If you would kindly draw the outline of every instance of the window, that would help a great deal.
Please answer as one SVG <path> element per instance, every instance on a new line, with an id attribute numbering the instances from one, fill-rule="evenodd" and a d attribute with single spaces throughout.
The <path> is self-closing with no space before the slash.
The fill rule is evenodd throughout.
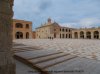
<path id="1" fill-rule="evenodd" d="M 61 35 L 60 33 L 60 37 L 61 39 Z"/>
<path id="2" fill-rule="evenodd" d="M 56 29 L 53 30 L 56 31 Z"/>
<path id="3" fill-rule="evenodd" d="M 61 27 L 60 30 L 61 32 Z"/>
<path id="4" fill-rule="evenodd" d="M 70 28 L 69 31 L 70 33 Z"/>
<path id="5" fill-rule="evenodd" d="M 29 28 L 29 24 L 26 24 L 26 28 Z"/>
<path id="6" fill-rule="evenodd" d="M 19 23 L 16 23 L 15 27 L 16 25 L 16 28 L 23 28 L 23 24 Z"/>
<path id="7" fill-rule="evenodd" d="M 62 30 L 64 33 L 64 28 Z"/>

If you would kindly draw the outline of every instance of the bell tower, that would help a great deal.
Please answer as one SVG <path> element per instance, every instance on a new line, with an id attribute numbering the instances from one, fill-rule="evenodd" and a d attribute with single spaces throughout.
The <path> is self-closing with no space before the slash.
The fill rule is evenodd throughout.
<path id="1" fill-rule="evenodd" d="M 50 19 L 52 18 L 48 18 L 48 23 L 51 23 L 52 20 Z"/>

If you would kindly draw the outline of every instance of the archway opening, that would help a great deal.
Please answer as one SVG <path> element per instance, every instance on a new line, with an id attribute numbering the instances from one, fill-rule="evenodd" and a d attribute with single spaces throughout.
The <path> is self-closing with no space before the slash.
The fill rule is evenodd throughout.
<path id="1" fill-rule="evenodd" d="M 54 38 L 56 38 L 56 33 L 54 33 Z"/>
<path id="2" fill-rule="evenodd" d="M 62 38 L 64 38 L 64 34 L 62 34 Z"/>
<path id="3" fill-rule="evenodd" d="M 60 33 L 60 37 L 61 39 L 61 35 Z"/>
<path id="4" fill-rule="evenodd" d="M 29 32 L 27 32 L 26 35 L 26 39 L 29 39 Z"/>
<path id="5" fill-rule="evenodd" d="M 16 32 L 15 36 L 17 40 L 18 39 L 23 39 L 23 33 L 21 32 Z"/>
<path id="6" fill-rule="evenodd" d="M 75 39 L 76 38 L 78 38 L 78 33 L 76 31 L 74 34 Z"/>
<path id="7" fill-rule="evenodd" d="M 84 32 L 82 30 L 80 33 L 80 38 L 83 38 L 84 40 Z"/>
<path id="8" fill-rule="evenodd" d="M 15 27 L 16 25 L 16 28 L 23 28 L 23 24 L 19 23 L 16 23 Z"/>
<path id="9" fill-rule="evenodd" d="M 86 32 L 86 35 L 87 39 L 91 39 L 91 32 L 87 31 L 89 32 Z"/>
<path id="10" fill-rule="evenodd" d="M 99 32 L 98 31 L 94 31 L 94 39 L 99 39 Z"/>

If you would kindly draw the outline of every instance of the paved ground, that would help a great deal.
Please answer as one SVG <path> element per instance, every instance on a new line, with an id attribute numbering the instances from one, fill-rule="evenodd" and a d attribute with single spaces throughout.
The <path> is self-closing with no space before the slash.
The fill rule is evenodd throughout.
<path id="1" fill-rule="evenodd" d="M 99 49 L 100 44 L 100 40 L 84 40 L 78 39 L 80 40 L 74 39 L 56 39 L 52 40 L 42 39 L 37 39 L 33 40 L 32 39 L 28 40 L 17 40 L 13 42 L 15 42 L 14 45 L 13 49 L 15 53 L 15 58 L 20 61 L 31 67 L 33 70 L 37 70 L 37 71 L 42 73 L 43 74 L 99 74 L 100 72 L 100 60 L 99 62 L 100 56 L 99 58 L 100 54 Z M 31 73 L 34 74 L 36 73 Z M 26 71 L 25 69 L 24 71 Z"/>
<path id="2" fill-rule="evenodd" d="M 16 67 L 16 74 L 39 74 L 39 72 L 33 69 L 22 63 L 16 60 L 15 59 Z"/>
<path id="3" fill-rule="evenodd" d="M 46 39 L 48 40 L 44 39 L 34 39 L 36 40 L 32 39 L 34 40 L 18 40 L 14 42 L 20 43 L 31 46 L 32 47 L 38 49 L 47 49 L 54 50 L 58 50 L 62 52 L 65 52 L 70 53 L 74 55 L 76 55 L 82 57 L 87 57 L 87 58 L 100 60 L 100 40 L 89 40 L 85 39 L 87 40 L 83 39 L 58 39 L 50 40 Z"/>

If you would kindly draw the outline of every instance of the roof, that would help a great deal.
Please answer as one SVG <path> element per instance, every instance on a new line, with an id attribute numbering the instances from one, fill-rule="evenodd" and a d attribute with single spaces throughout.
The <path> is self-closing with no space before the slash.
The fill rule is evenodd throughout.
<path id="1" fill-rule="evenodd" d="M 37 29 L 49 26 L 59 26 L 59 24 L 55 22 L 54 22 L 50 24 L 48 24 L 48 23 L 36 28 Z"/>
<path id="2" fill-rule="evenodd" d="M 81 28 L 79 29 L 75 29 L 75 31 L 80 30 L 96 30 L 100 29 L 100 28 Z"/>
<path id="3" fill-rule="evenodd" d="M 32 22 L 30 21 L 23 20 L 17 19 L 13 19 L 14 22 L 26 22 L 32 24 Z"/>

